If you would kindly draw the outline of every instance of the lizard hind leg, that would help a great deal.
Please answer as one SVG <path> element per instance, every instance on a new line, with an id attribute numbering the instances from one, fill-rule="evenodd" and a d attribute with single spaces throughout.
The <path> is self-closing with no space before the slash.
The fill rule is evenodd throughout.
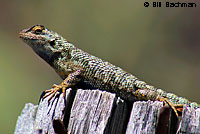
<path id="1" fill-rule="evenodd" d="M 71 87 L 78 83 L 79 82 L 81 78 L 80 75 L 82 74 L 82 70 L 79 69 L 69 74 L 65 80 L 60 84 L 58 85 L 54 84 L 52 87 L 52 89 L 46 90 L 45 91 L 46 95 L 45 93 L 45 96 L 43 96 L 43 100 L 44 99 L 49 96 L 51 97 L 48 99 L 49 101 L 54 97 L 56 93 L 62 91 L 63 95 L 64 98 L 65 96 L 65 94 L 66 88 Z"/>
<path id="2" fill-rule="evenodd" d="M 150 100 L 154 101 L 156 100 L 164 102 L 165 107 L 167 104 L 175 113 L 177 117 L 179 116 L 178 113 L 178 111 L 182 112 L 181 110 L 183 106 L 183 104 L 173 104 L 168 98 L 162 97 L 156 92 L 152 90 L 146 89 L 138 89 L 133 93 L 138 100 Z"/>
<path id="3" fill-rule="evenodd" d="M 183 104 L 174 104 L 171 102 L 166 98 L 160 98 L 157 100 L 162 101 L 163 101 L 165 106 L 168 106 L 173 110 L 177 117 L 179 116 L 178 111 L 181 112 L 182 112 Z"/>

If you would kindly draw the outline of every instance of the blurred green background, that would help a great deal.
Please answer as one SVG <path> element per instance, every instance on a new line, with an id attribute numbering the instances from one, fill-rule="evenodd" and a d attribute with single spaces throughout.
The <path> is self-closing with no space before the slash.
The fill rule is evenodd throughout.
<path id="1" fill-rule="evenodd" d="M 199 87 L 200 73 L 200 37 L 199 39 L 200 31 L 200 8 L 198 2 L 196 8 L 168 8 L 164 7 L 160 8 L 144 7 L 144 1 L 140 0 L 136 1 L 132 0 L 103 0 L 99 1 L 91 0 L 61 0 L 57 1 L 53 0 L 20 0 L 5 1 L 1 0 L 0 3 L 0 86 L 0 102 L 1 106 L 0 123 L 1 128 L 0 133 L 13 133 L 15 128 L 16 121 L 26 103 L 31 102 L 37 105 L 40 95 L 44 89 L 49 89 L 55 83 L 60 83 L 61 80 L 51 67 L 37 56 L 29 47 L 18 38 L 18 32 L 25 28 L 29 27 L 36 24 L 42 24 L 59 33 L 78 47 L 88 52 L 112 63 L 135 75 L 141 79 L 153 85 L 200 103 L 199 95 L 200 93 Z"/>

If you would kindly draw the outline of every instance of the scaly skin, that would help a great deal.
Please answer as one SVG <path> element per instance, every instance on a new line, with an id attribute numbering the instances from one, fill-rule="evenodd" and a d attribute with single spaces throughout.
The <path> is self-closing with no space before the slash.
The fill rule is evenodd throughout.
<path id="1" fill-rule="evenodd" d="M 65 92 L 66 88 L 75 85 L 77 82 L 82 81 L 91 85 L 95 88 L 115 93 L 126 100 L 132 101 L 136 99 L 141 100 L 159 100 L 163 98 L 168 99 L 171 103 L 176 104 L 186 104 L 190 106 L 199 107 L 198 103 L 188 101 L 188 100 L 182 97 L 179 97 L 171 93 L 168 93 L 162 90 L 147 84 L 143 81 L 139 80 L 138 78 L 131 74 L 114 65 L 99 58 L 89 54 L 77 48 L 58 34 L 48 29 L 42 25 L 36 25 L 30 28 L 25 29 L 19 33 L 19 37 L 26 43 L 42 58 L 51 65 L 60 76 L 65 80 L 59 85 L 54 85 L 53 89 L 45 91 L 49 93 L 45 97 L 50 96 L 48 95 L 54 96 L 56 92 L 62 90 L 62 92 Z"/>

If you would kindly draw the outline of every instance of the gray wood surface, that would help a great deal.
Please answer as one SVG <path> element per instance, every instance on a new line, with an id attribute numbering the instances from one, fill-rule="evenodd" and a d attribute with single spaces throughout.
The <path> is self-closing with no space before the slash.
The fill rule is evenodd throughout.
<path id="1" fill-rule="evenodd" d="M 14 134 L 47 134 L 45 133 L 51 134 L 55 133 L 55 131 L 59 134 L 69 133 L 78 134 L 140 134 L 144 134 L 148 133 L 151 134 L 156 133 L 156 129 L 159 118 L 159 112 L 163 105 L 163 102 L 154 101 L 156 102 L 148 101 L 138 101 L 134 103 L 127 102 L 119 98 L 115 94 L 103 91 L 97 90 L 86 90 L 78 89 L 76 93 L 73 89 L 67 89 L 66 92 L 66 96 L 64 99 L 62 95 L 56 95 L 49 103 L 47 98 L 42 101 L 40 101 L 39 105 L 34 105 L 30 103 L 27 103 L 22 111 L 21 115 L 18 118 Z M 196 109 L 185 106 L 182 115 L 182 119 L 180 124 L 178 133 L 200 133 L 200 109 Z M 55 123 L 55 121 L 60 121 L 60 123 Z"/>
<path id="2" fill-rule="evenodd" d="M 45 99 L 40 101 L 39 105 L 34 105 L 30 103 L 26 104 L 21 114 L 18 118 L 14 134 L 36 134 L 40 133 L 45 134 L 47 133 L 52 134 L 54 133 L 53 124 L 52 120 L 58 119 L 63 120 L 64 116 L 64 112 L 63 112 L 65 108 L 65 100 L 61 94 L 58 98 L 58 96 L 53 97 L 51 101 L 49 103 L 48 100 L 49 96 Z M 66 92 L 66 100 L 68 100 L 71 89 L 68 89 Z"/>
<path id="3" fill-rule="evenodd" d="M 200 134 L 200 108 L 196 109 L 195 109 L 192 107 L 190 107 L 184 106 L 183 109 L 182 119 L 179 127 L 180 127 L 179 133 L 183 134 L 182 133 L 186 134 L 184 133 Z"/>
<path id="4" fill-rule="evenodd" d="M 24 134 L 24 133 L 28 134 L 32 134 L 33 132 L 35 119 L 38 107 L 38 105 L 35 105 L 31 103 L 27 103 L 22 111 L 20 116 L 18 118 L 16 125 L 15 132 L 13 133 L 18 134 Z"/>
<path id="5" fill-rule="evenodd" d="M 126 134 L 154 134 L 156 131 L 156 126 L 158 121 L 159 111 L 160 108 L 163 107 L 163 103 L 162 102 L 154 101 L 156 102 L 148 101 L 144 102 L 140 101 L 133 103 L 133 106 L 130 118 L 127 129 Z"/>
<path id="6" fill-rule="evenodd" d="M 111 115 L 113 104 L 114 104 L 115 94 L 111 94 L 107 92 L 102 92 L 98 90 L 78 90 L 72 107 L 71 112 L 68 128 L 68 129 L 71 133 L 78 134 L 84 133 L 91 134 L 103 134 L 104 131 L 108 122 L 109 118 Z"/>

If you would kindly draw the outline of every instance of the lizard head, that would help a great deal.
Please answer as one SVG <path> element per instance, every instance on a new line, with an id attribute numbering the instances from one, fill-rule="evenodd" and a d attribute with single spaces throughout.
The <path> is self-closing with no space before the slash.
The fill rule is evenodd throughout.
<path id="1" fill-rule="evenodd" d="M 53 55 L 62 51 L 62 46 L 58 45 L 63 43 L 59 43 L 65 40 L 61 37 L 61 36 L 54 32 L 48 29 L 42 25 L 36 25 L 34 26 L 23 30 L 19 33 L 19 37 L 27 44 L 42 58 L 46 61 L 50 61 Z"/>

